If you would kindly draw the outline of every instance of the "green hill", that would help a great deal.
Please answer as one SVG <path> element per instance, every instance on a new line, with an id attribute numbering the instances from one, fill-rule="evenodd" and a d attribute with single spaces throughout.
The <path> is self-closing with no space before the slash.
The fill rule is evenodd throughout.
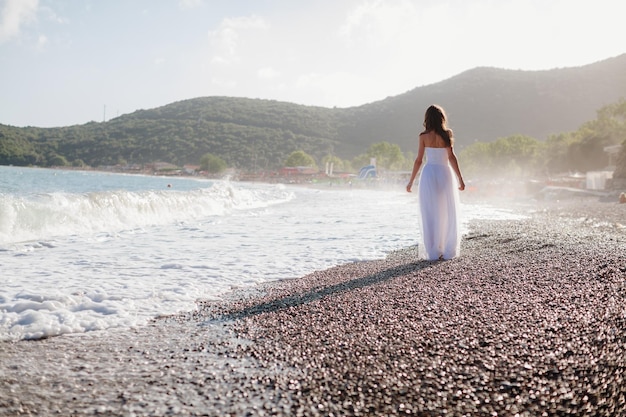
<path id="1" fill-rule="evenodd" d="M 350 142 L 366 138 L 365 143 L 377 142 L 377 138 L 386 138 L 406 149 L 416 149 L 416 132 L 420 130 L 424 111 L 429 104 L 436 103 L 442 105 L 446 110 L 459 147 L 479 141 L 490 142 L 498 138 L 517 134 L 521 134 L 544 140 L 550 135 L 576 130 L 583 123 L 595 118 L 597 110 L 626 96 L 626 53 L 618 57 L 581 67 L 536 71 L 507 70 L 492 68 L 476 68 L 435 84 L 416 88 L 404 94 L 353 109 L 354 129 L 346 133 L 345 139 Z"/>
<path id="2" fill-rule="evenodd" d="M 87 124 L 57 128 L 16 127 L 0 125 L 0 164 L 29 165 L 55 165 L 85 163 L 92 166 L 165 161 L 177 164 L 196 164 L 204 153 L 211 153 L 221 157 L 231 166 L 238 168 L 278 168 L 294 150 L 303 150 L 318 159 L 330 154 L 349 159 L 364 152 L 371 144 L 383 141 L 398 144 L 403 151 L 415 151 L 424 111 L 429 104 L 438 103 L 446 108 L 460 148 L 476 141 L 489 141 L 515 134 L 522 134 L 544 140 L 550 134 L 575 130 L 583 123 L 594 118 L 598 109 L 626 96 L 626 54 L 582 67 L 535 71 L 521 71 L 490 68 L 475 68 L 441 82 L 416 88 L 403 94 L 365 105 L 344 109 L 315 107 L 268 100 L 220 97 L 205 97 L 186 100 L 147 110 L 139 110 L 102 123 L 92 122 Z"/>

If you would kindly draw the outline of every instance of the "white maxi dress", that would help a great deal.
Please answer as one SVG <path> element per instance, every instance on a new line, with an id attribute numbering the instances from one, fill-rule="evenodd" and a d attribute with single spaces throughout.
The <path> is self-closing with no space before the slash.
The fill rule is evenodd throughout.
<path id="1" fill-rule="evenodd" d="M 420 256 L 428 260 L 451 259 L 459 255 L 460 249 L 459 197 L 457 180 L 449 163 L 447 148 L 425 147 L 426 163 L 423 167 L 419 178 L 418 191 L 421 219 L 421 235 L 422 243 L 419 247 Z"/>

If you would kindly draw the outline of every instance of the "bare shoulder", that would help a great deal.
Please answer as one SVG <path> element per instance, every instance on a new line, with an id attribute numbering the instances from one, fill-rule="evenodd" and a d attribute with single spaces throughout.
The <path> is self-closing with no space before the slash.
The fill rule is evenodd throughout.
<path id="1" fill-rule="evenodd" d="M 427 131 L 429 132 L 422 132 L 420 135 L 420 139 L 423 140 L 426 147 L 431 147 L 436 148 L 441 147 L 445 147 L 445 145 L 442 138 L 436 132 L 432 131 Z"/>

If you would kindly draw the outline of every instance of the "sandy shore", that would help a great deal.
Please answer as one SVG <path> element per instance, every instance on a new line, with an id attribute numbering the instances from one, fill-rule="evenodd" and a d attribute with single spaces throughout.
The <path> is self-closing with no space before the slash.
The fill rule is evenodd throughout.
<path id="1" fill-rule="evenodd" d="M 626 205 L 585 200 L 575 203 L 537 205 L 526 221 L 476 221 L 462 243 L 462 256 L 448 262 L 417 261 L 413 248 L 393 254 L 384 260 L 351 264 L 233 294 L 221 303 L 201 303 L 197 312 L 157 320 L 147 327 L 58 337 L 34 342 L 0 343 L 0 415 L 93 415 L 138 416 L 183 415 L 290 415 L 317 416 L 338 415 L 515 416 L 565 415 L 626 416 Z"/>

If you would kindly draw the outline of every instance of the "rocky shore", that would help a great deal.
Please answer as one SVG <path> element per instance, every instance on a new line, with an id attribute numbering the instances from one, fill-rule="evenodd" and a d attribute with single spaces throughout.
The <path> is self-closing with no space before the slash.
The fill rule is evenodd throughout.
<path id="1" fill-rule="evenodd" d="M 220 303 L 200 303 L 197 312 L 158 319 L 148 326 L 59 337 L 33 342 L 0 343 L 0 415 L 65 415 L 157 416 L 166 415 L 254 416 L 407 415 L 430 416 L 533 416 L 550 415 L 626 416 L 626 205 L 585 200 L 572 203 L 537 205 L 524 221 L 475 221 L 462 243 L 462 256 L 451 261 L 431 262 L 417 261 L 414 247 L 394 253 L 384 260 L 348 264 L 292 280 L 277 282 L 234 293 Z"/>

